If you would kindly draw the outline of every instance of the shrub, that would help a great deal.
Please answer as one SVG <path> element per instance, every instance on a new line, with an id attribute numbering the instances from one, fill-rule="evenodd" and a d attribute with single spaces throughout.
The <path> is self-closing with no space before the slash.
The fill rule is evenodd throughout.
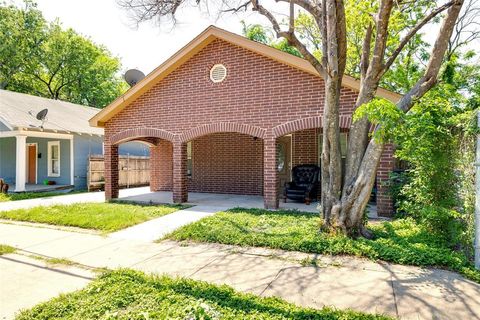
<path id="1" fill-rule="evenodd" d="M 445 245 L 453 249 L 458 249 L 461 245 L 463 239 L 462 238 L 463 231 L 466 227 L 465 223 L 461 220 L 461 216 L 457 211 L 435 206 L 426 206 L 417 212 L 417 217 L 421 224 L 425 226 L 427 230 L 433 233 L 445 241 Z"/>

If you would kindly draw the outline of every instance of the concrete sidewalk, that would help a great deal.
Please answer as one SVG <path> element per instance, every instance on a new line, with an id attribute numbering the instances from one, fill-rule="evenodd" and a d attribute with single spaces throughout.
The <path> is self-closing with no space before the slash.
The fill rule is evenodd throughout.
<path id="1" fill-rule="evenodd" d="M 0 211 L 6 211 L 18 209 L 26 209 L 39 206 L 64 205 L 67 205 L 75 203 L 98 203 L 105 202 L 105 196 L 104 192 L 84 192 L 82 193 L 77 193 L 53 196 L 49 197 L 30 199 L 14 201 L 0 202 Z M 120 190 L 119 197 L 132 197 L 143 194 L 149 189 L 141 186 L 141 188 L 124 189 Z"/>
<path id="2" fill-rule="evenodd" d="M 17 247 L 25 253 L 67 259 L 92 267 L 127 267 L 149 272 L 178 275 L 220 284 L 227 284 L 239 290 L 266 296 L 274 295 L 300 305 L 319 308 L 327 304 L 339 308 L 351 308 L 361 311 L 382 313 L 407 319 L 480 319 L 480 286 L 452 272 L 380 263 L 349 257 L 333 257 L 255 248 L 247 248 L 210 244 L 196 244 L 186 245 L 171 241 L 164 241 L 160 243 L 149 243 L 144 241 L 128 240 L 57 230 L 0 223 L 0 243 Z M 0 290 L 6 290 L 7 286 L 19 286 L 23 283 L 15 283 L 9 274 L 15 271 L 15 264 L 2 270 Z M 8 303 L 22 307 L 16 296 L 3 294 Z M 316 266 L 306 266 L 300 262 L 318 258 Z M 10 255 L 5 255 L 0 260 L 10 259 Z M 38 283 L 42 283 L 43 276 L 39 276 Z M 31 290 L 27 285 L 21 290 Z"/>
<path id="3" fill-rule="evenodd" d="M 108 235 L 110 238 L 119 239 L 131 240 L 150 241 L 154 241 L 162 238 L 166 235 L 183 226 L 197 221 L 208 216 L 214 215 L 217 212 L 230 209 L 229 207 L 195 206 L 193 207 L 177 211 L 167 215 L 144 222 Z"/>
<path id="4" fill-rule="evenodd" d="M 15 254 L 0 256 L 0 320 L 14 319 L 14 315 L 19 309 L 30 308 L 39 303 L 57 296 L 62 293 L 65 293 L 80 289 L 95 277 L 94 273 L 88 270 L 72 266 L 56 265 L 50 265 L 43 261 L 23 255 Z"/>

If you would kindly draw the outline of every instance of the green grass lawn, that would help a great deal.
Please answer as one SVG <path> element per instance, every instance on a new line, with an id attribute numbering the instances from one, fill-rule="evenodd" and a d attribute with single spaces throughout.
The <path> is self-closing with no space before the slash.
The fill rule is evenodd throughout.
<path id="1" fill-rule="evenodd" d="M 0 202 L 13 201 L 31 199 L 47 197 L 58 196 L 70 194 L 75 193 L 79 193 L 77 192 L 67 192 L 69 193 L 61 192 L 22 192 L 18 193 L 7 193 L 9 194 L 0 193 Z"/>
<path id="2" fill-rule="evenodd" d="M 399 264 L 445 268 L 458 272 L 475 281 L 480 283 L 480 272 L 474 269 L 472 264 L 463 253 L 455 251 L 449 247 L 447 242 L 441 238 L 433 234 L 410 218 L 402 219 L 369 225 L 374 232 L 375 240 L 369 240 L 362 238 L 356 240 L 340 235 L 319 233 L 319 221 L 318 214 L 291 211 L 270 211 L 259 209 L 244 209 L 238 208 L 219 213 L 178 229 L 165 237 L 176 240 L 190 240 L 202 242 L 212 242 L 244 246 L 256 246 L 311 253 L 338 255 L 351 255 L 364 257 L 375 260 L 382 260 Z"/>
<path id="3" fill-rule="evenodd" d="M 155 218 L 180 210 L 185 207 L 178 205 L 144 205 L 113 203 L 80 203 L 69 205 L 58 205 L 43 207 L 41 206 L 28 209 L 22 209 L 0 212 L 0 218 L 14 220 L 44 223 L 56 225 L 69 226 L 99 230 L 105 232 L 110 232 L 118 230 Z"/>
<path id="4" fill-rule="evenodd" d="M 6 245 L 0 244 L 0 255 L 11 253 L 13 253 L 17 250 L 16 249 L 10 246 Z"/>
<path id="5" fill-rule="evenodd" d="M 250 294 L 239 293 L 227 286 L 220 286 L 209 284 L 205 282 L 177 278 L 149 276 L 137 271 L 125 270 L 119 270 L 105 273 L 95 280 L 84 289 L 73 293 L 65 294 L 22 312 L 17 316 L 16 320 L 37 319 L 168 319 L 319 319 L 340 319 L 344 320 L 355 319 L 391 319 L 385 316 L 375 315 L 369 315 L 348 310 L 343 311 L 326 308 L 318 310 L 299 307 L 276 298 L 263 298 Z"/>

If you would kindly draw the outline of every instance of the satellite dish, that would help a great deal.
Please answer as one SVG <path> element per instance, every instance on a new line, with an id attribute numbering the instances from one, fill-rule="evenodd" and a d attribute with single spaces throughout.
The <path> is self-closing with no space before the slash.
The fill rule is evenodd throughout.
<path id="1" fill-rule="evenodd" d="M 45 109 L 41 110 L 41 111 L 37 113 L 36 118 L 37 120 L 44 121 L 48 112 L 48 109 Z"/>
<path id="2" fill-rule="evenodd" d="M 135 69 L 131 69 L 127 71 L 124 76 L 125 81 L 132 87 L 135 85 L 145 77 L 144 73 L 139 70 Z"/>

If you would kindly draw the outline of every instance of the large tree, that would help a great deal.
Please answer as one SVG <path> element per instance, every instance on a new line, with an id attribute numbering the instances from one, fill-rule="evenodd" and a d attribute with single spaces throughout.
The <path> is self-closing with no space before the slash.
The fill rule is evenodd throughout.
<path id="1" fill-rule="evenodd" d="M 32 56 L 37 55 L 39 47 L 45 37 L 44 31 L 46 27 L 46 23 L 40 11 L 38 11 L 33 3 L 29 2 L 25 2 L 25 6 L 22 10 L 12 6 L 3 6 L 0 2 L 0 89 L 4 89 L 13 85 L 16 76 L 25 71 L 26 63 Z"/>
<path id="2" fill-rule="evenodd" d="M 385 132 L 395 119 L 398 113 L 405 113 L 435 85 L 463 4 L 463 0 L 440 1 L 380 0 L 355 1 L 351 0 L 276 0 L 277 3 L 285 3 L 289 9 L 287 21 L 282 21 L 262 0 L 250 0 L 239 3 L 235 1 L 223 0 L 223 11 L 234 11 L 251 9 L 268 19 L 277 37 L 286 39 L 318 72 L 324 78 L 325 90 L 322 154 L 321 159 L 321 213 L 327 226 L 353 236 L 360 235 L 371 236 L 361 222 L 374 183 L 377 167 L 387 139 Z M 441 19 L 436 38 L 431 48 L 426 66 L 414 83 L 404 90 L 402 97 L 395 105 L 375 98 L 377 90 L 394 63 L 415 39 L 420 29 L 436 19 Z M 347 46 L 347 35 L 354 33 L 361 43 L 357 65 L 360 78 L 360 88 L 355 107 L 360 110 L 350 128 L 345 172 L 342 173 L 340 146 L 340 134 L 339 117 L 342 80 L 348 64 L 350 70 L 355 70 L 349 57 L 352 53 Z M 174 18 L 179 9 L 192 3 L 184 0 L 171 1 L 163 0 L 119 0 L 120 5 L 128 9 L 139 22 L 162 17 Z M 299 11 L 309 16 L 315 24 L 318 34 L 312 33 L 319 49 L 319 54 L 314 54 L 305 37 L 300 37 L 295 19 Z M 347 25 L 346 6 L 357 7 L 360 24 Z M 415 14 L 414 24 L 405 23 L 402 31 L 392 29 L 393 24 L 402 24 L 403 18 Z M 373 136 L 369 134 L 372 119 L 376 123 Z M 202 4 L 202 0 L 196 0 L 196 4 Z"/>
<path id="3" fill-rule="evenodd" d="M 103 107 L 125 91 L 126 83 L 120 78 L 119 73 L 121 67 L 120 60 L 112 55 L 104 46 L 98 45 L 91 40 L 70 29 L 64 29 L 58 21 L 47 23 L 33 1 L 26 1 L 23 8 L 11 6 L 0 5 L 0 88 L 15 91 L 97 107 Z"/>

